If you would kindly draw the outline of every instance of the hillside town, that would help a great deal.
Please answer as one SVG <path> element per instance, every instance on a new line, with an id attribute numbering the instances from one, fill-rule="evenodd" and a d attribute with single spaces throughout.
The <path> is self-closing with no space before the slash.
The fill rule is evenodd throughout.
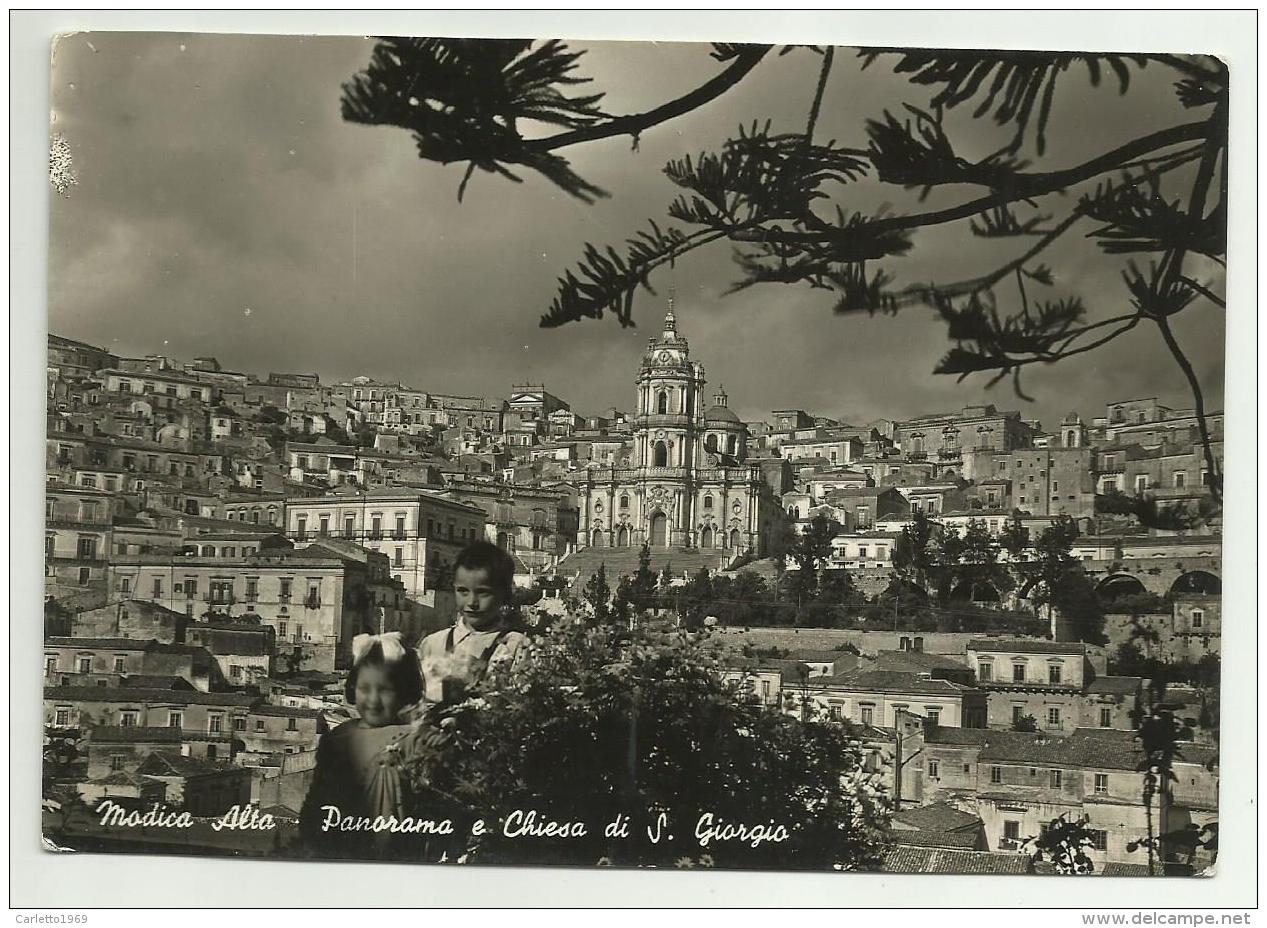
<path id="1" fill-rule="evenodd" d="M 156 803 L 209 818 L 248 803 L 284 822 L 298 818 L 321 737 L 354 713 L 343 695 L 354 635 L 399 631 L 410 644 L 453 621 L 453 561 L 468 543 L 487 539 L 513 556 L 521 610 L 530 620 L 579 610 L 608 622 L 667 621 L 725 645 L 735 681 L 773 709 L 854 725 L 893 808 L 885 868 L 896 872 L 1035 873 L 1033 842 L 1056 820 L 1082 823 L 1095 874 L 1148 874 L 1141 842 L 1156 834 L 1199 833 L 1217 823 L 1218 672 L 1221 622 L 1221 522 L 1196 413 L 1157 397 L 1107 398 L 1104 406 L 1043 423 L 989 403 L 861 424 L 802 409 L 773 409 L 761 422 L 741 419 L 722 385 L 711 386 L 671 302 L 629 380 L 628 408 L 580 409 L 539 383 L 490 383 L 488 397 L 437 392 L 445 385 L 388 383 L 367 375 L 327 384 L 316 373 L 235 371 L 216 358 L 127 357 L 56 334 L 48 335 L 44 644 L 45 818 L 108 799 L 140 809 Z M 1141 721 L 1161 706 L 1187 722 L 1168 791 L 1147 799 Z M 1157 850 L 1166 873 L 1198 873 L 1211 859 L 1200 841 L 1168 840 Z M 1206 416 L 1212 456 L 1221 471 L 1223 414 Z"/>

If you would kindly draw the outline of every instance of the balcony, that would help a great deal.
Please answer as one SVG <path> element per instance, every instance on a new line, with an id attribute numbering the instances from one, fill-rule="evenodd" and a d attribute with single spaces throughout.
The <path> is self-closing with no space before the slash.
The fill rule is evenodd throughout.
<path id="1" fill-rule="evenodd" d="M 212 605 L 222 605 L 227 606 L 235 604 L 238 600 L 233 595 L 217 594 L 204 594 L 203 601 Z"/>
<path id="2" fill-rule="evenodd" d="M 310 595 L 304 598 L 303 604 L 305 608 L 316 609 L 321 607 L 321 597 Z"/>
<path id="3" fill-rule="evenodd" d="M 925 452 L 915 451 L 906 453 L 905 460 L 909 462 L 922 462 L 927 460 L 927 455 Z"/>

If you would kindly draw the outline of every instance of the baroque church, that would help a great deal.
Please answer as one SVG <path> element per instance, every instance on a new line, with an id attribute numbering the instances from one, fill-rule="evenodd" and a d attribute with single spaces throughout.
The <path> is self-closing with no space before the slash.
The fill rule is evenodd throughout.
<path id="1" fill-rule="evenodd" d="M 763 479 L 759 465 L 748 461 L 748 429 L 728 406 L 725 392 L 719 388 L 712 406 L 704 407 L 704 366 L 690 357 L 688 342 L 679 332 L 671 298 L 660 336 L 651 338 L 638 373 L 632 447 L 623 460 L 589 468 L 579 499 L 578 547 L 640 547 L 645 540 L 654 548 L 694 548 L 725 553 L 764 555 L 769 528 L 779 504 Z"/>

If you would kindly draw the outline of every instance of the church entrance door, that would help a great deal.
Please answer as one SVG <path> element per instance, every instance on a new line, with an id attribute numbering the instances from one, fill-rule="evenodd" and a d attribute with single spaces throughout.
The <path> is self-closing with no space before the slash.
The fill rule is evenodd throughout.
<path id="1" fill-rule="evenodd" d="M 667 547 L 668 539 L 668 520 L 664 513 L 659 512 L 652 516 L 650 524 L 650 545 L 656 547 Z"/>

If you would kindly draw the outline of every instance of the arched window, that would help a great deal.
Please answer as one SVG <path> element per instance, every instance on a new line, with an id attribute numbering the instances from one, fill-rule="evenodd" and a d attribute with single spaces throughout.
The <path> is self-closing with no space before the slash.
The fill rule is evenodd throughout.
<path id="1" fill-rule="evenodd" d="M 706 495 L 703 500 L 703 508 L 706 510 L 712 510 L 714 502 L 712 495 Z"/>
<path id="2" fill-rule="evenodd" d="M 660 467 L 668 466 L 668 450 L 665 441 L 657 441 L 654 446 L 653 451 L 653 466 Z"/>
<path id="3" fill-rule="evenodd" d="M 668 392 L 663 390 L 658 393 L 657 404 L 657 413 L 662 414 L 667 414 L 669 399 Z"/>
<path id="4" fill-rule="evenodd" d="M 736 454 L 737 446 L 737 440 L 735 435 L 729 435 L 727 441 L 727 453 L 732 455 Z"/>
<path id="5" fill-rule="evenodd" d="M 619 503 L 621 509 L 629 509 L 629 498 L 627 494 L 622 494 L 620 498 Z"/>
<path id="6" fill-rule="evenodd" d="M 711 433 L 706 436 L 705 443 L 706 450 L 717 452 L 717 436 Z"/>

